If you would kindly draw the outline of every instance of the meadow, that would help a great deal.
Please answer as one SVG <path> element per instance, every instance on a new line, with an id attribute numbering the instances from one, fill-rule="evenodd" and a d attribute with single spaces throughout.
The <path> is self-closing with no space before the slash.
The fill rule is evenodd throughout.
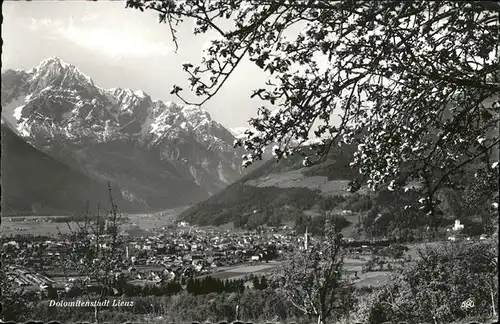
<path id="1" fill-rule="evenodd" d="M 50 218 L 60 218 L 69 216 L 17 216 L 15 217 L 2 217 L 2 236 L 6 236 L 22 234 L 57 236 L 61 233 L 64 234 L 71 232 L 65 222 L 52 222 L 46 221 Z M 124 218 L 124 222 L 119 226 L 123 230 L 128 231 L 133 235 L 147 235 L 151 230 L 165 227 L 173 224 L 176 218 L 186 207 L 182 207 L 154 213 L 130 214 L 123 214 Z M 76 229 L 78 224 L 75 222 L 70 222 L 69 225 Z"/>
<path id="2" fill-rule="evenodd" d="M 346 273 L 353 281 L 356 287 L 376 286 L 381 285 L 386 281 L 390 271 L 378 271 L 362 273 L 361 274 L 362 266 L 368 262 L 368 258 L 364 259 L 360 259 L 346 258 L 344 261 L 344 269 Z M 284 263 L 282 262 L 274 262 L 270 263 L 262 263 L 231 266 L 221 267 L 218 272 L 198 277 L 201 278 L 208 276 L 219 279 L 233 279 L 231 280 L 241 279 L 248 275 L 253 274 L 265 273 L 271 271 Z M 358 279 L 353 278 L 355 272 L 357 273 Z"/>
<path id="3" fill-rule="evenodd" d="M 199 279 L 210 275 L 212 278 L 223 279 L 240 279 L 250 274 L 255 273 L 263 273 L 268 272 L 281 265 L 283 262 L 272 262 L 268 263 L 250 264 L 232 266 L 220 267 L 218 272 L 206 275 L 200 276 Z"/>
<path id="4" fill-rule="evenodd" d="M 268 187 L 291 188 L 302 187 L 314 190 L 319 190 L 324 195 L 329 195 L 333 196 L 337 195 L 341 195 L 345 196 L 350 194 L 346 191 L 349 181 L 345 180 L 334 180 L 330 181 L 326 176 L 313 176 L 307 177 L 302 173 L 302 169 L 274 174 L 271 176 L 266 176 L 253 180 L 249 180 L 244 184 L 259 187 Z"/>
<path id="5" fill-rule="evenodd" d="M 19 235 L 27 235 L 25 234 L 37 235 L 58 236 L 60 233 L 65 234 L 71 232 L 66 223 L 48 222 L 44 221 L 45 216 L 30 216 L 28 217 L 21 217 L 25 220 L 19 220 L 22 218 L 14 218 L 2 217 L 2 236 Z M 77 222 L 70 222 L 70 226 L 73 228 L 77 228 Z"/>

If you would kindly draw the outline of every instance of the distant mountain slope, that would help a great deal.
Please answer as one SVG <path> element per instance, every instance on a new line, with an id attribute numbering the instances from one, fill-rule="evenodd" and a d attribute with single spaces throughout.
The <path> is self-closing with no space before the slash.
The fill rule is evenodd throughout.
<path id="1" fill-rule="evenodd" d="M 269 160 L 222 191 L 207 200 L 193 206 L 182 213 L 179 218 L 198 224 L 205 225 L 210 224 L 219 225 L 233 221 L 235 226 L 246 226 L 253 227 L 264 224 L 274 225 L 289 221 L 295 221 L 306 213 L 318 215 L 327 210 L 331 210 L 347 199 L 350 193 L 346 191 L 346 184 L 356 176 L 356 172 L 349 167 L 350 160 L 348 159 L 350 148 L 333 149 L 328 157 L 314 167 L 304 168 L 302 164 L 303 159 L 298 154 L 282 160 L 278 163 L 274 160 Z"/>
<path id="2" fill-rule="evenodd" d="M 200 225 L 220 225 L 231 222 L 238 227 L 254 228 L 261 225 L 275 225 L 289 222 L 297 224 L 297 231 L 304 231 L 307 225 L 310 231 L 321 231 L 326 212 L 337 216 L 350 235 L 356 232 L 371 237 L 396 236 L 413 237 L 424 234 L 428 226 L 434 224 L 440 228 L 451 225 L 457 217 L 466 225 L 469 235 L 483 231 L 490 220 L 483 212 L 476 211 L 460 212 L 459 204 L 464 204 L 463 198 L 473 189 L 455 190 L 445 188 L 437 192 L 442 202 L 440 208 L 445 213 L 432 221 L 424 211 L 418 209 L 406 209 L 406 206 L 416 206 L 420 197 L 414 190 L 390 191 L 386 189 L 381 189 L 375 192 L 366 190 L 364 186 L 356 193 L 347 192 L 348 183 L 360 175 L 349 166 L 355 147 L 334 147 L 329 155 L 320 163 L 311 167 L 302 167 L 302 156 L 296 155 L 277 162 L 273 160 L 266 161 L 262 165 L 214 196 L 189 208 L 180 215 L 181 219 Z M 467 187 L 475 181 L 473 169 L 461 183 Z M 487 203 L 480 203 L 484 210 L 488 208 Z M 412 183 L 407 187 L 418 187 L 420 184 Z M 490 201 L 486 198 L 480 198 L 485 202 Z"/>
<path id="3" fill-rule="evenodd" d="M 97 207 L 97 203 L 101 201 L 103 208 L 108 205 L 108 190 L 106 182 L 94 180 L 58 161 L 28 144 L 2 121 L 1 131 L 2 159 L 1 157 L 2 215 L 17 214 L 36 214 L 85 212 L 87 200 L 92 208 Z M 129 209 L 134 209 L 133 205 L 116 195 L 115 200 L 120 206 Z M 115 187 L 115 193 L 120 191 Z"/>
<path id="4" fill-rule="evenodd" d="M 207 112 L 198 107 L 154 100 L 146 92 L 120 88 L 102 89 L 76 67 L 52 56 L 31 70 L 9 70 L 2 73 L 2 116 L 21 137 L 38 149 L 96 180 L 111 181 L 121 187 L 120 195 L 134 204 L 142 204 L 144 210 L 160 210 L 194 203 L 207 198 L 242 176 L 244 172 L 241 166 L 241 150 L 233 149 L 234 136 L 220 124 L 213 120 Z"/>

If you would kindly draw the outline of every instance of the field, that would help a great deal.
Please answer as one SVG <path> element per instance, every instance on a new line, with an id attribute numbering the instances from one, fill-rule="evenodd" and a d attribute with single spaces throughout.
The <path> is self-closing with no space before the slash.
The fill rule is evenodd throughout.
<path id="1" fill-rule="evenodd" d="M 349 276 L 353 276 L 356 271 L 359 279 L 353 281 L 357 287 L 376 286 L 384 283 L 391 272 L 385 271 L 368 272 L 363 274 L 361 273 L 362 265 L 366 263 L 368 259 L 356 259 L 346 258 L 344 262 L 344 269 Z M 281 265 L 283 262 L 273 262 L 269 263 L 249 264 L 245 265 L 221 267 L 219 272 L 207 275 L 200 276 L 199 279 L 210 275 L 212 278 L 225 279 L 240 279 L 250 274 L 256 274 L 268 272 Z"/>
<path id="2" fill-rule="evenodd" d="M 369 272 L 362 274 L 357 273 L 360 278 L 360 279 L 354 281 L 356 287 L 377 286 L 382 284 L 387 281 L 389 273 L 391 272 L 383 271 L 379 271 L 375 272 Z"/>
<path id="3" fill-rule="evenodd" d="M 361 278 L 354 281 L 354 282 L 357 287 L 374 286 L 382 284 L 386 281 L 391 271 L 372 271 L 365 273 L 361 273 L 362 265 L 368 261 L 368 259 L 356 259 L 346 258 L 344 262 L 344 268 L 348 274 L 352 274 L 357 270 L 357 276 Z M 414 260 L 418 258 L 418 250 L 425 248 L 425 246 L 434 246 L 441 242 L 428 242 L 430 243 L 408 244 L 407 245 L 409 249 L 405 254 L 411 256 Z"/>
<path id="4" fill-rule="evenodd" d="M 45 235 L 50 236 L 57 236 L 60 232 L 64 234 L 70 232 L 66 223 L 50 222 L 43 221 L 48 216 L 23 216 L 21 217 L 2 217 L 2 236 L 7 236 L 19 234 Z M 119 227 L 123 230 L 130 231 L 132 235 L 146 235 L 151 229 L 160 228 L 171 225 L 176 218 L 186 207 L 179 208 L 171 209 L 156 213 L 142 214 L 123 214 L 128 219 Z M 77 228 L 77 223 L 72 221 L 69 225 L 73 228 Z M 68 217 L 66 216 L 49 216 L 52 217 Z"/>
<path id="5" fill-rule="evenodd" d="M 165 218 L 159 218 L 150 214 L 144 214 L 140 215 L 126 215 L 130 219 L 126 223 L 122 224 L 121 228 L 128 231 L 135 230 L 134 233 L 138 230 L 147 232 L 153 229 L 159 229 L 173 224 L 172 220 Z"/>
<path id="6" fill-rule="evenodd" d="M 363 264 L 367 263 L 369 257 L 362 259 L 358 259 L 348 258 L 344 259 L 344 269 L 347 273 L 348 276 L 352 278 L 352 277 L 356 271 L 359 279 L 354 280 L 356 287 L 375 286 L 384 283 L 390 273 L 391 272 L 385 271 L 381 271 L 362 273 L 362 268 Z"/>
<path id="7" fill-rule="evenodd" d="M 264 176 L 258 179 L 253 180 L 249 180 L 244 184 L 257 187 L 271 187 L 273 186 L 281 188 L 291 188 L 304 187 L 313 190 L 319 190 L 324 196 L 333 196 L 338 195 L 347 196 L 351 194 L 347 191 L 349 180 L 330 180 L 325 176 L 305 176 L 302 172 L 307 169 L 300 169 L 291 171 L 273 174 L 269 176 Z M 363 193 L 365 189 L 361 188 L 359 193 Z"/>
<path id="8" fill-rule="evenodd" d="M 211 276 L 212 278 L 225 279 L 238 279 L 242 278 L 247 275 L 254 273 L 264 273 L 270 271 L 275 268 L 282 264 L 281 262 L 269 262 L 271 263 L 251 264 L 235 266 L 219 267 L 220 271 L 212 274 L 200 276 L 199 279 L 207 276 Z"/>
<path id="9" fill-rule="evenodd" d="M 64 234 L 70 232 L 70 231 L 66 223 L 56 223 L 44 222 L 40 220 L 44 218 L 44 216 L 33 216 L 31 217 L 23 217 L 25 221 L 16 221 L 16 217 L 10 218 L 6 217 L 2 217 L 2 236 L 18 235 L 19 234 L 24 235 L 29 234 L 36 235 L 40 235 L 55 236 L 59 235 L 59 231 Z M 77 222 L 71 222 L 70 225 L 73 228 L 77 228 Z"/>

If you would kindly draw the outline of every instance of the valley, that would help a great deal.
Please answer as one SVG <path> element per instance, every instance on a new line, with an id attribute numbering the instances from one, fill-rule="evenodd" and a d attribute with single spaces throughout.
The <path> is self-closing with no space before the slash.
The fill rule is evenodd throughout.
<path id="1" fill-rule="evenodd" d="M 315 264 L 314 274 L 306 262 L 302 272 L 290 266 L 298 260 L 314 261 L 335 246 L 343 254 L 335 256 L 339 272 L 335 282 L 345 286 L 348 296 L 360 300 L 356 307 L 363 307 L 363 298 L 378 298 L 408 271 L 417 272 L 426 267 L 422 255 L 434 256 L 448 253 L 465 258 L 475 257 L 474 253 L 458 254 L 481 246 L 483 253 L 490 253 L 490 237 L 493 221 L 482 198 L 468 199 L 482 185 L 470 169 L 456 183 L 463 184 L 463 189 L 447 188 L 438 191 L 440 215 L 437 221 L 419 208 L 406 208 L 419 202 L 422 183 L 411 182 L 404 188 L 368 190 L 365 179 L 350 164 L 357 145 L 336 143 L 328 154 L 311 166 L 304 166 L 303 156 L 295 153 L 278 163 L 265 152 L 264 159 L 246 169 L 241 166 L 243 150 L 232 145 L 245 129 L 228 130 L 199 107 L 155 100 L 143 91 L 118 88 L 102 89 L 75 66 L 52 56 L 31 70 L 9 70 L 2 74 L 2 160 L 2 257 L 7 266 L 3 272 L 14 292 L 25 291 L 37 293 L 42 302 L 30 311 L 52 314 L 43 304 L 47 298 L 78 298 L 85 295 L 121 296 L 129 301 L 164 307 L 156 313 L 165 314 L 165 304 L 185 303 L 173 312 L 196 317 L 207 302 L 213 305 L 225 305 L 236 298 L 250 299 L 243 307 L 251 308 L 262 302 L 287 312 L 285 318 L 299 318 L 290 301 L 273 291 L 286 276 L 299 276 L 290 289 L 312 278 L 300 275 L 323 276 L 329 273 L 323 267 L 329 258 Z M 300 149 L 313 159 L 311 147 L 304 144 Z M 349 190 L 354 180 L 360 184 L 358 191 Z M 437 263 L 453 259 L 437 257 Z M 91 316 L 83 311 L 74 316 Z M 91 226 L 82 222 L 88 216 Z M 143 308 L 138 313 L 151 314 Z M 113 215 L 120 215 L 114 224 Z"/>
<path id="2" fill-rule="evenodd" d="M 124 1 L 3 1 L 2 6 L 1 122 L 0 323 L 295 324 L 379 324 L 383 323 L 446 324 L 499 323 L 498 221 L 500 197 L 500 108 L 499 1 L 370 1 L 128 0 Z"/>

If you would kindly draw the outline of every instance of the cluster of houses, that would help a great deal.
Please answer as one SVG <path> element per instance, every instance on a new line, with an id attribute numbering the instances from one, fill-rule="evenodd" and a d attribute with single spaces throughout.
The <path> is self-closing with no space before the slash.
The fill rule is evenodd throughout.
<path id="1" fill-rule="evenodd" d="M 264 262 L 277 259 L 284 253 L 290 250 L 300 242 L 292 232 L 286 233 L 280 233 L 272 229 L 253 232 L 236 233 L 228 231 L 218 231 L 214 229 L 203 229 L 190 227 L 190 230 L 182 230 L 160 229 L 146 237 L 133 237 L 122 232 L 125 244 L 120 246 L 119 252 L 123 255 L 119 271 L 128 281 L 148 280 L 156 282 L 176 278 L 201 276 L 216 272 L 223 267 L 252 262 Z M 37 273 L 42 273 L 54 279 L 58 278 L 62 280 L 72 273 L 72 269 L 61 270 L 68 265 L 67 256 L 71 249 L 71 242 L 65 237 L 40 240 L 14 239 L 3 240 L 3 247 L 2 256 L 5 263 L 16 265 L 22 269 L 29 269 Z M 110 248 L 110 237 L 102 236 L 99 244 L 101 248 Z M 17 281 L 21 285 L 33 284 L 28 280 L 24 280 L 21 273 Z"/>
<path id="2" fill-rule="evenodd" d="M 115 275 L 124 277 L 128 282 L 147 281 L 158 282 L 184 278 L 202 276 L 220 271 L 226 267 L 247 263 L 266 262 L 279 259 L 284 253 L 297 249 L 302 250 L 307 249 L 314 239 L 309 237 L 307 232 L 303 235 L 297 235 L 289 228 L 261 228 L 257 231 L 239 232 L 193 227 L 186 223 L 180 223 L 177 228 L 154 229 L 148 236 L 134 237 L 122 232 L 124 243 L 117 252 L 123 255 L 122 262 Z M 17 270 L 10 269 L 11 275 L 19 285 L 46 284 L 63 277 L 62 269 L 68 267 L 67 256 L 71 249 L 71 242 L 66 238 L 25 238 L 20 235 L 2 241 L 2 255 L 4 263 L 18 266 Z M 385 245 L 380 242 L 360 242 L 349 239 L 344 242 L 350 254 L 371 254 L 375 245 L 385 246 L 394 243 L 387 241 Z M 464 226 L 457 220 L 449 232 L 448 240 L 453 241 L 460 239 Z M 100 248 L 109 248 L 110 238 L 105 236 L 100 239 Z M 64 272 L 64 277 L 67 278 L 71 268 Z M 32 272 L 44 274 L 36 277 Z M 485 234 L 479 239 L 486 239 Z M 29 269 L 32 271 L 18 270 L 20 269 Z"/>
<path id="3" fill-rule="evenodd" d="M 38 273 L 34 272 L 22 267 L 18 267 L 11 265 L 7 266 L 5 271 L 7 280 L 11 281 L 18 286 L 22 286 L 44 287 L 55 284 L 56 282 L 49 278 Z"/>

